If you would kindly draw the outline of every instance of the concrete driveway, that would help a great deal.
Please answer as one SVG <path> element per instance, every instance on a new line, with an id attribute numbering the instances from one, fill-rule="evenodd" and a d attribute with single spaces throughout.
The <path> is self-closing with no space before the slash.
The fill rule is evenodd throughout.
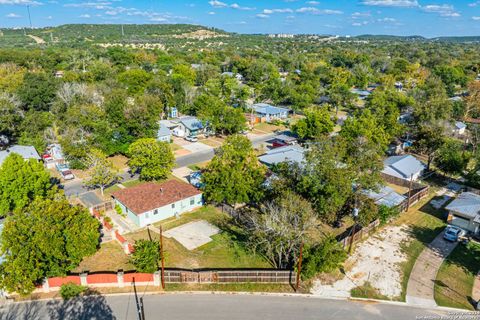
<path id="1" fill-rule="evenodd" d="M 436 303 L 434 299 L 434 287 L 437 274 L 445 258 L 451 253 L 458 243 L 459 242 L 450 242 L 443 239 L 444 232 L 442 232 L 425 248 L 416 261 L 410 276 L 407 287 L 406 303 L 414 305 L 419 305 L 429 307 L 435 307 Z"/>
<path id="2" fill-rule="evenodd" d="M 194 221 L 169 230 L 164 232 L 164 236 L 168 238 L 173 238 L 183 245 L 183 246 L 189 250 L 193 250 L 203 245 L 208 243 L 212 240 L 211 236 L 219 233 L 220 231 L 217 227 L 203 220 L 198 221 Z"/>
<path id="3" fill-rule="evenodd" d="M 194 142 L 196 143 L 191 143 L 187 145 L 181 146 L 185 149 L 193 153 L 207 151 L 213 149 L 213 147 L 207 145 L 200 142 Z"/>

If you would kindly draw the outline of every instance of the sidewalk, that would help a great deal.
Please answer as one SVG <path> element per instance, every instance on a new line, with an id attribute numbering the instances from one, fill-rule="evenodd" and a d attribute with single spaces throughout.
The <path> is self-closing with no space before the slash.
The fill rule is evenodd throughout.
<path id="1" fill-rule="evenodd" d="M 451 253 L 458 243 L 445 241 L 443 238 L 443 231 L 426 247 L 417 259 L 410 275 L 407 287 L 406 302 L 413 305 L 419 305 L 427 307 L 433 307 L 437 306 L 434 297 L 434 287 L 437 274 L 445 258 Z"/>

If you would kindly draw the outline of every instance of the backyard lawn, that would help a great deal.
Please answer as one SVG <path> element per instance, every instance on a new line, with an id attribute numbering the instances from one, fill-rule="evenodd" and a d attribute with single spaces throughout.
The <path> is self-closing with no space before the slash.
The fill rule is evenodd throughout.
<path id="1" fill-rule="evenodd" d="M 271 133 L 277 130 L 284 130 L 287 128 L 286 127 L 282 125 L 278 126 L 273 124 L 267 123 L 258 123 L 260 124 L 256 124 L 253 129 L 253 133 L 258 134 L 258 133 L 262 134 Z"/>
<path id="2" fill-rule="evenodd" d="M 123 270 L 126 271 L 130 270 L 134 270 L 134 266 L 129 263 L 129 258 L 124 252 L 120 244 L 115 241 L 113 241 L 102 244 L 99 250 L 93 255 L 89 257 L 84 258 L 83 260 L 77 268 L 72 271 L 75 272 L 81 272 L 86 271 L 90 272 L 111 271 L 115 272 L 119 270 Z"/>
<path id="3" fill-rule="evenodd" d="M 194 221 L 205 220 L 218 227 L 222 230 L 220 234 L 212 236 L 212 241 L 194 250 L 189 251 L 173 238 L 164 238 L 165 253 L 166 259 L 165 258 L 166 267 L 187 268 L 270 268 L 271 266 L 262 256 L 254 254 L 247 250 L 244 237 L 240 229 L 236 228 L 231 223 L 231 218 L 214 207 L 208 206 L 191 213 L 187 213 L 180 216 L 180 218 L 171 218 L 156 224 L 157 227 L 161 225 L 164 231 Z M 159 235 L 151 231 L 143 230 L 141 231 L 124 235 L 128 240 L 133 242 L 140 239 L 157 238 L 158 240 Z"/>
<path id="4" fill-rule="evenodd" d="M 430 195 L 414 206 L 407 212 L 401 214 L 395 222 L 395 225 L 405 225 L 409 226 L 412 239 L 401 246 L 401 250 L 407 257 L 407 261 L 406 261 L 400 265 L 403 275 L 401 300 L 405 301 L 408 280 L 416 260 L 425 247 L 445 228 L 445 210 L 435 210 L 428 202 L 434 198 L 434 191 L 432 190 Z"/>
<path id="5" fill-rule="evenodd" d="M 438 305 L 448 307 L 467 309 L 473 310 L 471 299 L 473 285 L 475 276 L 480 270 L 480 244 L 471 242 L 467 245 L 459 244 L 444 262 L 439 270 L 435 284 L 435 299 Z"/>

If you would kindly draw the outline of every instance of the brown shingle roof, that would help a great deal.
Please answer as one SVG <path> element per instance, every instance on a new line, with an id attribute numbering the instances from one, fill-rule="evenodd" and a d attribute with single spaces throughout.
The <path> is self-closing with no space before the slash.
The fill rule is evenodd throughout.
<path id="1" fill-rule="evenodd" d="M 120 190 L 113 193 L 112 196 L 126 206 L 130 210 L 137 215 L 159 208 L 196 195 L 201 194 L 201 192 L 189 184 L 177 181 L 178 180 L 170 180 L 163 183 L 146 183 L 129 188 Z"/>

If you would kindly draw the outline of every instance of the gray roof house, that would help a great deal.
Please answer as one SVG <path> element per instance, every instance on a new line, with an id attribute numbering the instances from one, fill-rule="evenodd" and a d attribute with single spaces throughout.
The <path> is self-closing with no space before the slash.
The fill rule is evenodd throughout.
<path id="1" fill-rule="evenodd" d="M 270 166 L 278 164 L 284 162 L 295 162 L 300 163 L 304 162 L 305 158 L 305 149 L 298 145 L 290 145 L 288 146 L 280 147 L 268 151 L 264 154 L 259 157 L 259 161 L 265 165 Z"/>
<path id="2" fill-rule="evenodd" d="M 366 190 L 362 192 L 369 198 L 375 201 L 376 205 L 384 205 L 390 208 L 396 207 L 397 206 L 407 199 L 407 197 L 396 192 L 391 188 L 387 186 L 383 186 L 377 192 L 372 190 Z"/>
<path id="3" fill-rule="evenodd" d="M 464 134 L 467 127 L 468 126 L 464 123 L 460 121 L 456 121 L 454 126 L 454 130 L 453 131 L 455 134 L 462 135 Z"/>
<path id="4" fill-rule="evenodd" d="M 407 180 L 411 180 L 415 181 L 419 178 L 426 167 L 422 162 L 418 160 L 414 157 L 410 155 L 403 155 L 399 156 L 392 156 L 384 160 L 384 168 L 382 171 L 382 173 L 402 179 Z"/>
<path id="5" fill-rule="evenodd" d="M 165 124 L 161 123 L 160 122 L 159 127 L 157 134 L 157 140 L 160 141 L 166 142 L 170 142 L 171 138 L 171 134 L 170 130 Z"/>
<path id="6" fill-rule="evenodd" d="M 197 118 L 193 116 L 189 116 L 187 117 L 183 117 L 179 119 L 179 127 L 185 132 L 185 136 L 196 136 L 200 134 L 203 134 L 205 128 L 202 122 Z"/>
<path id="7" fill-rule="evenodd" d="M 470 192 L 463 192 L 445 208 L 449 211 L 448 222 L 451 224 L 459 227 L 475 234 L 480 234 L 480 195 L 475 194 Z"/>
<path id="8" fill-rule="evenodd" d="M 254 111 L 257 117 L 265 119 L 266 122 L 269 122 L 273 120 L 283 119 L 287 118 L 290 112 L 290 109 L 272 106 L 268 104 L 264 103 L 259 103 L 252 105 L 252 107 L 251 107 Z"/>
<path id="9" fill-rule="evenodd" d="M 11 153 L 15 153 L 20 155 L 21 156 L 26 160 L 30 159 L 34 159 L 39 161 L 41 159 L 38 153 L 34 147 L 32 146 L 28 146 L 14 145 L 9 147 L 5 150 L 0 151 L 0 166 L 4 161 Z"/>

